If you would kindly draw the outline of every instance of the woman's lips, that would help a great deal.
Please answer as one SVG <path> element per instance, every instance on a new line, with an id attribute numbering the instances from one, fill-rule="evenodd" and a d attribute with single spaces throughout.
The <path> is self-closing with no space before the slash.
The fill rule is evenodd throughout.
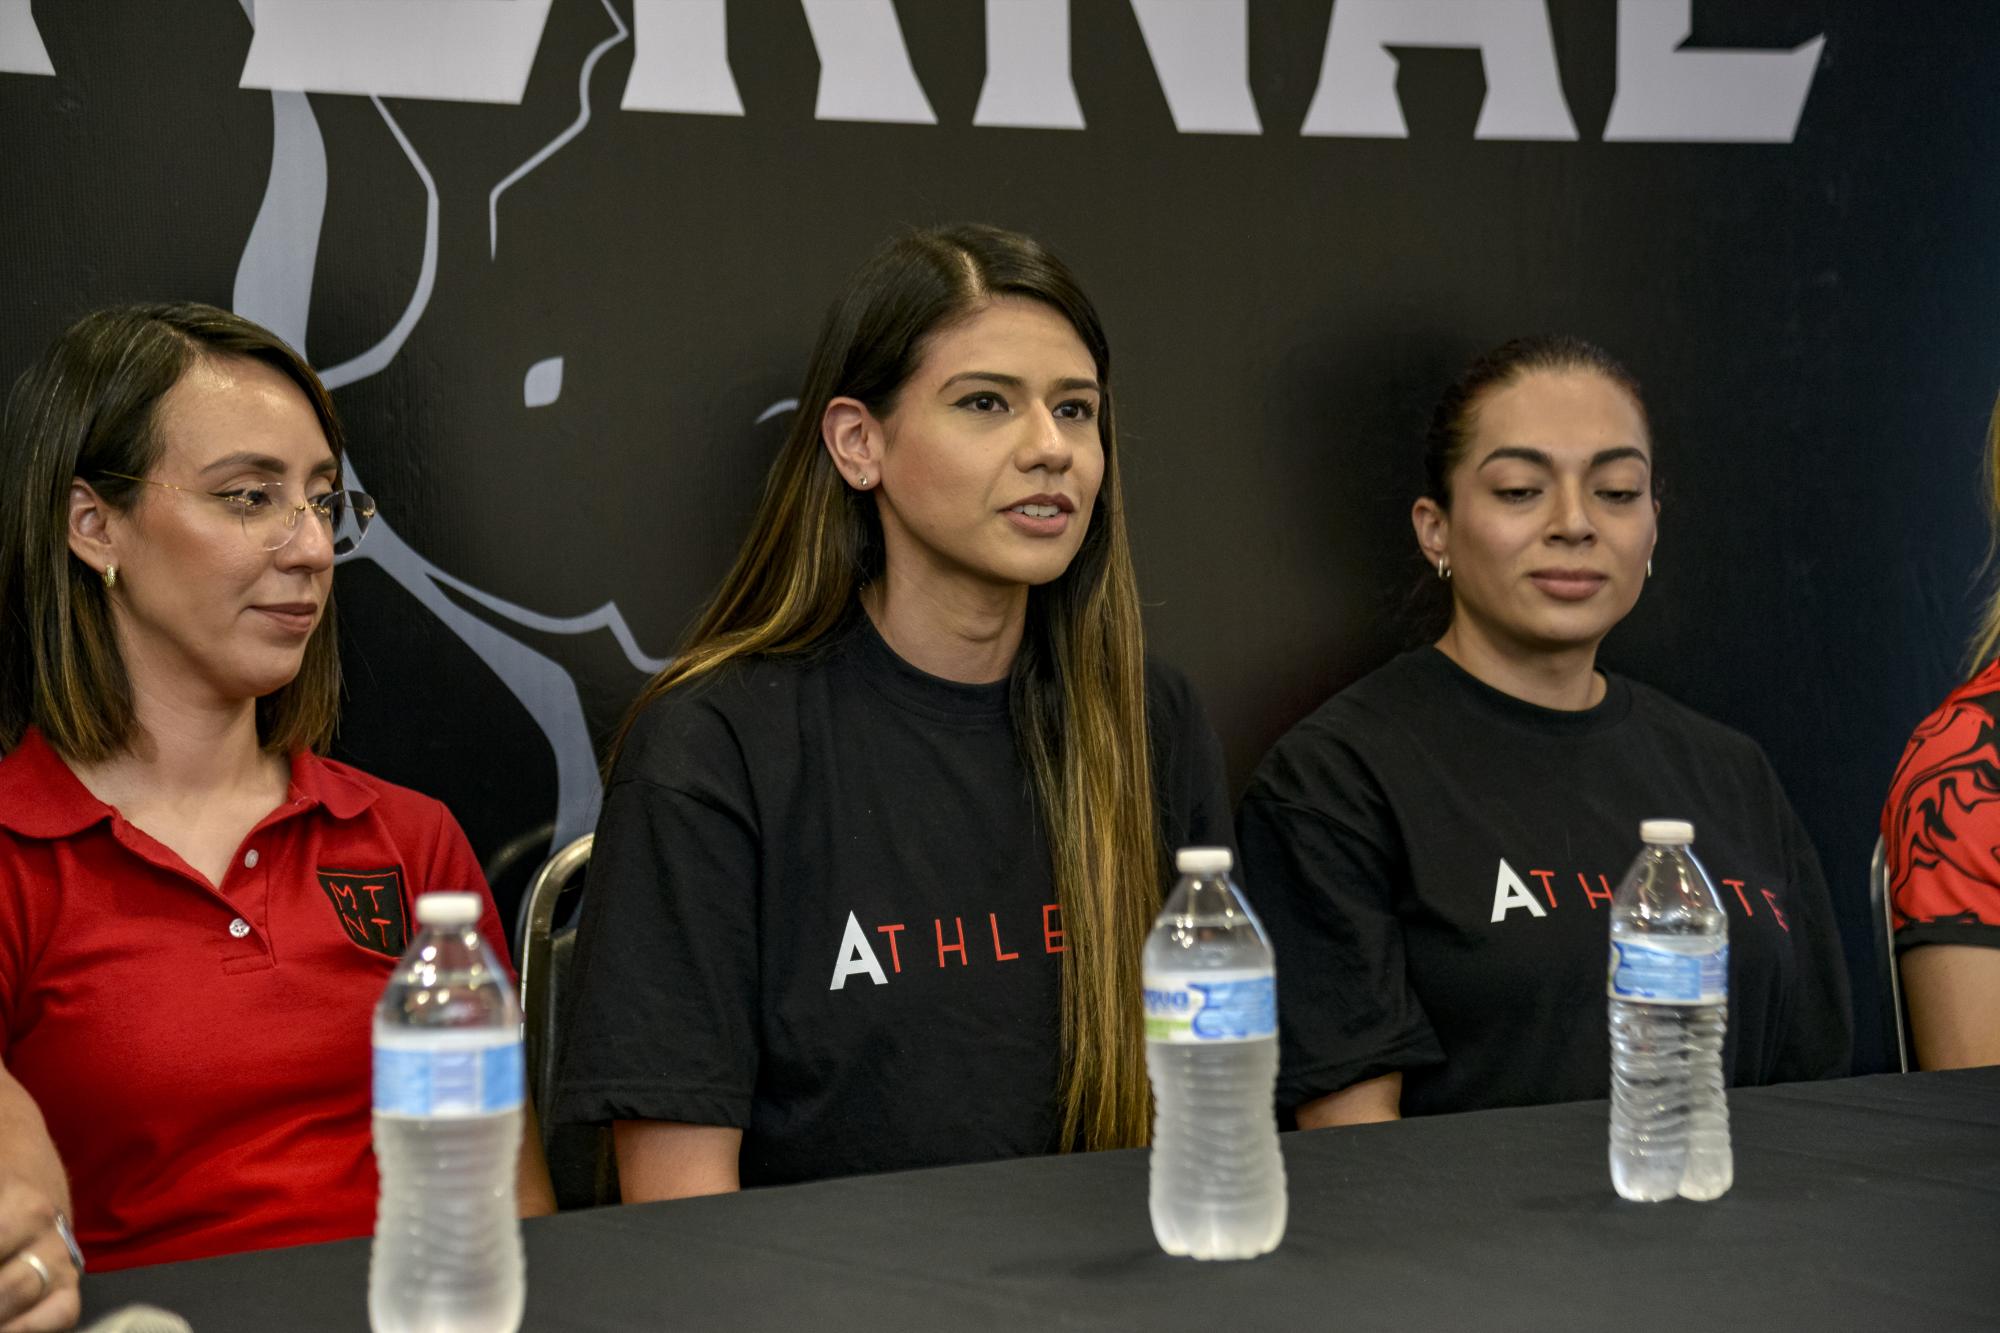
<path id="1" fill-rule="evenodd" d="M 1531 572 L 1530 579 L 1535 586 L 1548 596 L 1565 601 L 1579 601 L 1589 598 L 1602 588 L 1608 580 L 1604 574 L 1591 570 L 1546 569 Z"/>
<path id="2" fill-rule="evenodd" d="M 295 634 L 309 634 L 314 627 L 317 616 L 317 607 L 311 604 L 276 604 L 253 606 L 252 610 L 264 616 L 281 628 Z"/>

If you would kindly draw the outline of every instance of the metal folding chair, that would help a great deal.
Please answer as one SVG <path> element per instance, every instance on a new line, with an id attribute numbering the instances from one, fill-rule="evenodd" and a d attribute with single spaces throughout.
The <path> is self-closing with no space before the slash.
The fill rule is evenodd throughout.
<path id="1" fill-rule="evenodd" d="M 1890 899 L 1885 844 L 1879 836 L 1872 853 L 1869 877 L 1869 895 L 1872 914 L 1879 929 L 1879 943 L 1883 961 L 1877 976 L 1884 982 L 1891 1001 L 1890 1020 L 1895 1039 L 1899 1071 L 1910 1072 L 1911 1060 L 1895 939 L 1893 906 Z"/>
<path id="2" fill-rule="evenodd" d="M 550 1115 L 560 1054 L 560 1040 L 569 1002 L 568 981 L 574 956 L 575 926 L 556 924 L 565 918 L 560 908 L 573 891 L 580 892 L 593 845 L 593 835 L 583 835 L 554 854 L 532 878 L 524 898 L 520 973 L 529 1091 L 541 1123 L 544 1146 L 559 1207 L 581 1207 L 614 1201 L 619 1197 L 609 1131 L 599 1127 L 555 1124 Z"/>

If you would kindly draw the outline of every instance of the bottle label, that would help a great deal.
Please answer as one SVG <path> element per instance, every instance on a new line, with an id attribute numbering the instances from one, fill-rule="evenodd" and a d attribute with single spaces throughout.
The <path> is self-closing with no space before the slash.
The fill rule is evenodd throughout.
<path id="1" fill-rule="evenodd" d="M 1207 1044 L 1268 1039 L 1276 1034 L 1276 999 L 1274 975 L 1268 970 L 1219 970 L 1190 973 L 1148 974 L 1144 981 L 1145 1037 L 1150 1041 L 1177 1044 Z"/>
<path id="2" fill-rule="evenodd" d="M 391 1034 L 378 1033 L 374 1039 L 373 1106 L 376 1113 L 414 1117 L 452 1117 L 496 1114 L 521 1107 L 525 1092 L 523 1047 L 519 1036 L 483 1031 L 413 1031 Z"/>
<path id="3" fill-rule="evenodd" d="M 1718 1004 L 1726 1002 L 1729 950 L 1726 941 L 1710 952 L 1688 953 L 1652 947 L 1637 941 L 1612 941 L 1607 992 L 1612 999 L 1638 1003 L 1665 1004 Z"/>

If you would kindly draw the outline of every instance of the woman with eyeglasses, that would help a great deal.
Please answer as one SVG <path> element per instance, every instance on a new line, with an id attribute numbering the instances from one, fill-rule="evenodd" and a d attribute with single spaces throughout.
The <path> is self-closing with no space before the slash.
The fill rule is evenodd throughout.
<path id="1" fill-rule="evenodd" d="M 12 388 L 0 429 L 0 801 L 0 1263 L 0 1320 L 32 1307 L 43 1322 L 74 1313 L 78 1250 L 103 1269 L 364 1234 L 373 1228 L 376 1174 L 370 1146 L 370 1015 L 414 922 L 413 898 L 429 889 L 487 891 L 464 835 L 442 804 L 319 756 L 333 735 L 340 689 L 332 603 L 333 559 L 364 536 L 375 504 L 341 485 L 342 436 L 329 397 L 310 368 L 276 336 L 227 312 L 194 304 L 104 310 L 75 323 Z M 521 1202 L 535 1212 L 550 1206 L 536 1138 L 525 1136 Z M 499 950 L 505 935 L 490 903 L 481 929 Z"/>
<path id="2" fill-rule="evenodd" d="M 1651 428 L 1636 380 L 1602 348 L 1572 337 L 1511 341 L 1473 362 L 1438 402 L 1426 444 L 1426 488 L 1411 510 L 1416 543 L 1450 605 L 1443 634 L 1344 689 L 1282 738 L 1256 770 L 1239 810 L 1246 890 L 1274 939 L 1282 1016 L 1279 1100 L 1305 1128 L 1488 1107 L 1605 1098 L 1610 1083 L 1605 978 L 1611 900 L 1647 817 L 1688 818 L 1729 922 L 1730 1001 L 1723 1067 L 1731 1086 L 1825 1077 L 1847 1071 L 1851 1025 L 1845 969 L 1819 860 L 1757 743 L 1639 683 L 1599 669 L 1598 650 L 1649 580 L 1659 531 Z"/>
<path id="3" fill-rule="evenodd" d="M 1140 950 L 1162 898 L 1170 848 L 1229 837 L 1219 749 L 1185 680 L 1146 659 L 1122 503 L 1108 345 L 1096 313 L 1067 268 L 1031 238 L 986 226 L 914 231 L 885 245 L 848 283 L 823 321 L 793 421 L 735 564 L 670 666 L 643 691 L 616 748 L 585 897 L 557 1116 L 613 1126 L 623 1196 L 630 1202 L 865 1172 L 1146 1142 L 1150 1109 L 1138 1012 Z"/>

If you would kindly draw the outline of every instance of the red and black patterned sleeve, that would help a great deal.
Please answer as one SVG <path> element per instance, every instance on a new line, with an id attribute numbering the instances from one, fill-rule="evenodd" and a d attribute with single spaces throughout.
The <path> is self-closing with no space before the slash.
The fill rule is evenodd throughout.
<path id="1" fill-rule="evenodd" d="M 1881 821 L 1898 949 L 1931 943 L 1964 944 L 2000 948 L 2000 663 L 1993 664 L 1954 693 L 1916 729 L 1898 766 Z"/>

